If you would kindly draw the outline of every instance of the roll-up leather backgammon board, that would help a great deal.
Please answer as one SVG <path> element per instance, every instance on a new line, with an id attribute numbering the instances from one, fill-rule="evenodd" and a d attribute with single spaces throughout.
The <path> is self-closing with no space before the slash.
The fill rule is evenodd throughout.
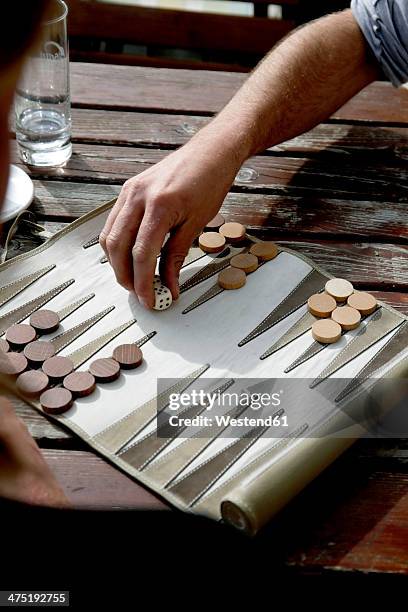
<path id="1" fill-rule="evenodd" d="M 108 203 L 77 220 L 41 246 L 0 266 L 0 340 L 6 351 L 2 359 L 10 359 L 10 374 L 24 373 L 23 397 L 35 408 L 74 432 L 101 455 L 180 509 L 228 522 L 252 534 L 364 432 L 360 407 L 368 399 L 364 383 L 386 379 L 398 380 L 408 375 L 408 318 L 381 302 L 354 330 L 343 331 L 338 342 L 326 345 L 313 338 L 311 328 L 316 319 L 306 306 L 309 296 L 321 293 L 331 276 L 301 255 L 280 246 L 276 255 L 247 276 L 245 286 L 232 292 L 217 284 L 217 275 L 227 268 L 233 256 L 244 253 L 258 240 L 249 236 L 217 253 L 207 254 L 197 247 L 192 247 L 181 270 L 179 299 L 166 309 L 149 311 L 140 306 L 135 296 L 119 286 L 97 240 L 113 202 Z M 232 424 L 245 414 L 245 407 L 238 401 L 224 409 L 224 418 L 208 425 L 203 416 L 212 414 L 205 402 L 169 408 L 171 399 L 199 388 L 236 397 L 259 381 L 271 381 L 277 402 L 271 412 L 272 420 L 242 421 L 238 436 Z M 171 430 L 169 414 L 179 417 Z"/>

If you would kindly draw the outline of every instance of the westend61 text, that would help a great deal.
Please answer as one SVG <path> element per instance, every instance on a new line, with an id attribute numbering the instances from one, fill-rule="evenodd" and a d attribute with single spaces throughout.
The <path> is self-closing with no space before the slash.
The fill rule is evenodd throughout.
<path id="1" fill-rule="evenodd" d="M 234 418 L 229 415 L 217 415 L 213 417 L 205 416 L 200 415 L 192 418 L 186 418 L 176 415 L 172 415 L 169 419 L 169 425 L 176 428 L 183 427 L 211 427 L 215 425 L 219 426 L 228 427 L 289 427 L 288 420 L 286 415 L 271 415 L 264 417 L 252 417 L 246 416 Z"/>

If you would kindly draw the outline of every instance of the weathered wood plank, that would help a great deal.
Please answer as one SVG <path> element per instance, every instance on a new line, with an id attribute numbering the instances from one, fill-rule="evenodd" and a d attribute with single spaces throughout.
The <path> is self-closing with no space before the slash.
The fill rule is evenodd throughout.
<path id="1" fill-rule="evenodd" d="M 363 90 L 356 96 L 335 112 L 332 118 L 339 121 L 343 121 L 366 122 L 366 121 L 390 124 L 404 124 L 408 123 L 408 89 L 404 87 L 395 89 L 390 83 L 379 81 L 370 85 Z"/>
<path id="2" fill-rule="evenodd" d="M 161 146 L 175 146 L 183 144 L 196 132 L 211 120 L 207 117 L 166 114 L 100 110 L 94 109 L 72 108 L 72 136 L 74 141 L 90 142 L 122 145 Z"/>
<path id="3" fill-rule="evenodd" d="M 279 156 L 257 156 L 248 160 L 235 180 L 235 187 L 248 192 L 268 192 L 290 195 L 324 197 L 340 199 L 377 200 L 400 202 L 406 202 L 408 197 L 408 179 L 406 171 L 406 162 L 373 164 L 357 159 L 341 161 L 327 157 L 321 159 L 305 158 L 294 158 Z M 132 176 L 142 172 L 165 157 L 168 152 L 162 150 L 101 145 L 76 144 L 71 158 L 62 172 L 58 169 L 30 169 L 30 174 L 35 178 L 52 178 L 56 180 L 121 183 Z M 14 140 L 12 144 L 13 162 L 27 169 L 18 158 Z"/>
<path id="4" fill-rule="evenodd" d="M 96 208 L 105 202 L 109 201 L 116 197 L 120 192 L 121 186 L 117 185 L 90 183 L 65 182 L 41 180 L 34 180 L 35 193 L 34 197 L 34 201 L 31 208 L 40 219 L 51 219 L 56 218 L 67 221 L 71 221 Z"/>
<path id="5" fill-rule="evenodd" d="M 157 497 L 114 467 L 93 453 L 84 451 L 49 450 L 44 448 L 43 454 L 68 498 L 74 507 L 79 508 L 108 509 L 166 509 L 169 507 Z"/>
<path id="6" fill-rule="evenodd" d="M 275 236 L 285 238 L 290 236 L 323 238 L 346 239 L 346 236 L 353 240 L 364 239 L 386 239 L 405 241 L 408 237 L 407 217 L 408 207 L 405 203 L 394 203 L 378 201 L 362 201 L 335 199 L 320 197 L 295 197 L 284 195 L 278 195 L 229 193 L 223 204 L 222 210 L 226 218 L 241 222 L 251 231 L 274 233 Z"/>
<path id="7" fill-rule="evenodd" d="M 333 199 L 234 193 L 230 193 L 225 200 L 222 210 L 226 217 L 243 223 L 251 230 L 268 230 L 278 235 L 296 235 L 329 237 L 343 235 L 351 236 L 355 239 L 366 237 L 389 240 L 394 239 L 403 240 L 408 238 L 408 225 L 405 220 L 408 213 L 408 206 L 404 203 L 372 201 L 337 200 Z M 72 220 L 117 196 L 121 189 L 116 185 L 35 180 L 35 197 L 32 209 L 40 219 L 51 219 Z"/>
<path id="8" fill-rule="evenodd" d="M 406 472 L 398 473 L 372 470 L 365 464 L 348 461 L 343 457 L 325 474 L 321 477 L 302 495 L 295 501 L 286 517 L 287 527 L 297 518 L 302 527 L 294 527 L 295 532 L 290 535 L 292 546 L 284 560 L 287 565 L 312 572 L 336 570 L 344 571 L 357 570 L 367 573 L 385 572 L 389 573 L 408 574 L 408 549 L 407 544 L 408 522 L 408 476 Z M 301 516 L 308 516 L 308 522 L 299 520 Z M 331 475 L 332 483 L 328 480 Z"/>
<path id="9" fill-rule="evenodd" d="M 385 290 L 408 291 L 408 247 L 389 244 L 332 242 L 324 241 L 294 241 L 279 241 L 279 242 L 309 257 L 333 275 L 349 279 L 359 288 Z"/>
<path id="10" fill-rule="evenodd" d="M 207 117 L 181 115 L 74 108 L 72 112 L 73 128 L 73 140 L 79 142 L 103 143 L 107 144 L 163 147 L 174 147 L 185 143 L 195 133 L 211 120 Z M 357 125 L 346 125 L 338 123 L 329 123 L 320 125 L 308 132 L 269 150 L 294 154 L 329 153 L 339 155 L 365 155 L 371 161 L 385 158 L 389 160 L 395 158 L 408 159 L 408 128 L 401 127 L 395 128 L 386 126 L 376 127 Z"/>
<path id="11" fill-rule="evenodd" d="M 381 300 L 403 313 L 408 315 L 408 292 L 405 293 L 389 292 L 374 291 L 373 294 L 376 295 L 377 299 Z"/>
<path id="12" fill-rule="evenodd" d="M 72 100 L 74 105 L 85 107 L 121 109 L 139 109 L 166 112 L 205 114 L 212 114 L 218 112 L 234 94 L 247 77 L 238 73 L 166 69 L 100 64 L 71 63 Z M 402 88 L 395 90 L 389 83 L 377 82 L 367 88 L 333 115 L 333 119 L 345 121 L 369 121 L 404 124 L 408 123 L 408 91 Z"/>
<path id="13" fill-rule="evenodd" d="M 245 76 L 237 73 L 172 69 L 161 69 L 103 64 L 90 64 L 74 61 L 71 65 L 71 86 L 72 102 L 74 106 L 101 108 L 126 109 L 139 109 L 163 112 L 192 112 L 198 114 L 211 114 L 220 110 L 244 81 Z"/>

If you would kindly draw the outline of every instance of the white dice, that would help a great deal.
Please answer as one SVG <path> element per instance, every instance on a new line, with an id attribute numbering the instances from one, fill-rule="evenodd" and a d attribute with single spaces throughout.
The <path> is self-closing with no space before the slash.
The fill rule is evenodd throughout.
<path id="1" fill-rule="evenodd" d="M 159 276 L 155 276 L 153 286 L 154 286 L 155 302 L 153 308 L 156 310 L 164 310 L 170 307 L 172 303 L 172 296 L 170 290 L 164 285 L 162 283 Z"/>

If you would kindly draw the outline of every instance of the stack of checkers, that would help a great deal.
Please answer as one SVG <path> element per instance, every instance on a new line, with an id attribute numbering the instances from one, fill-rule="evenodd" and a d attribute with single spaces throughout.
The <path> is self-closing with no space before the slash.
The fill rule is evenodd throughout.
<path id="1" fill-rule="evenodd" d="M 248 252 L 238 254 L 231 258 L 229 267 L 221 271 L 218 277 L 218 283 L 221 288 L 229 290 L 242 288 L 246 283 L 246 275 L 255 271 L 258 267 L 260 262 L 264 262 L 274 258 L 278 254 L 278 249 L 275 243 L 271 242 L 259 242 L 251 246 Z M 207 225 L 204 232 L 199 237 L 198 242 L 201 249 L 206 253 L 217 253 L 222 251 L 227 243 L 234 244 L 240 244 L 246 237 L 246 229 L 244 225 L 236 222 L 225 222 L 224 218 L 221 214 L 217 214 Z"/>
<path id="2" fill-rule="evenodd" d="M 230 266 L 220 272 L 218 279 L 218 283 L 221 288 L 229 290 L 242 288 L 246 283 L 246 276 L 256 270 L 261 262 L 265 262 L 275 258 L 278 253 L 278 247 L 274 242 L 267 241 L 255 243 L 251 246 L 248 252 L 243 253 L 233 256 L 230 261 Z"/>
<path id="3" fill-rule="evenodd" d="M 223 216 L 219 212 L 207 225 L 204 232 L 199 237 L 198 242 L 201 249 L 206 253 L 217 253 L 222 251 L 226 245 L 227 242 L 233 244 L 242 242 L 246 236 L 246 229 L 244 225 L 236 222 L 226 222 Z"/>
<path id="4" fill-rule="evenodd" d="M 352 284 L 347 280 L 339 278 L 334 278 L 327 281 L 324 292 L 312 295 L 308 300 L 308 308 L 311 314 L 318 318 L 312 326 L 312 335 L 315 341 L 325 344 L 332 344 L 339 340 L 343 332 L 355 329 L 360 325 L 362 317 L 370 314 L 376 310 L 377 304 L 375 297 L 368 293 L 355 291 Z"/>
<path id="5" fill-rule="evenodd" d="M 33 313 L 30 319 L 30 324 L 15 324 L 6 331 L 5 338 L 0 340 L 0 373 L 16 378 L 16 389 L 27 399 L 39 399 L 43 410 L 50 414 L 61 414 L 70 409 L 75 398 L 91 395 L 94 391 L 97 383 L 107 383 L 117 379 L 121 370 L 134 369 L 141 365 L 143 358 L 142 350 L 135 344 L 123 344 L 116 347 L 112 353 L 112 357 L 95 359 L 90 365 L 88 371 L 75 371 L 73 362 L 69 357 L 56 355 L 52 341 L 38 340 L 39 334 L 51 333 L 59 327 L 59 318 L 57 313 L 43 310 Z"/>

